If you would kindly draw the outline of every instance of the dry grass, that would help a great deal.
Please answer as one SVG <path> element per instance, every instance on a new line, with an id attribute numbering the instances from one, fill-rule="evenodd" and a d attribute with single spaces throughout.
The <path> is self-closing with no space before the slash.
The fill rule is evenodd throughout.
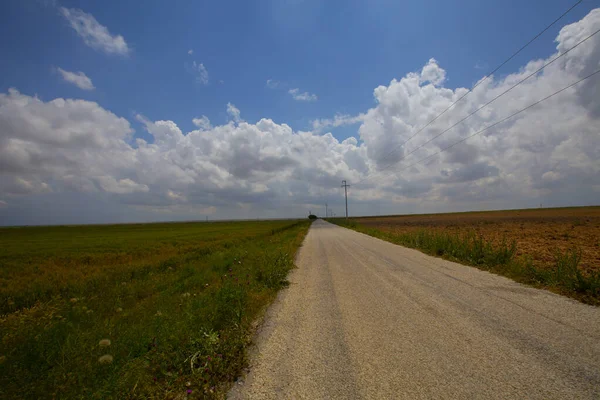
<path id="1" fill-rule="evenodd" d="M 503 211 L 438 214 L 355 218 L 361 225 L 396 234 L 416 232 L 423 229 L 454 234 L 464 234 L 468 232 L 474 232 L 488 241 L 498 243 L 505 239 L 509 242 L 514 240 L 517 245 L 517 257 L 530 256 L 535 265 L 542 268 L 553 268 L 555 264 L 555 251 L 558 250 L 563 253 L 571 249 L 581 249 L 581 260 L 579 266 L 583 271 L 600 271 L 600 207 L 578 207 L 572 208 L 538 209 Z"/>

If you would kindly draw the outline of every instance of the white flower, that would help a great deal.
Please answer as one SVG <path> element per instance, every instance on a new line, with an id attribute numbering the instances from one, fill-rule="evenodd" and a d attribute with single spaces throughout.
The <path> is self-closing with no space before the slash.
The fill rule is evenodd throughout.
<path id="1" fill-rule="evenodd" d="M 108 339 L 103 339 L 99 341 L 99 346 L 102 347 L 107 347 L 111 345 L 111 341 Z"/>
<path id="2" fill-rule="evenodd" d="M 110 355 L 107 354 L 102 356 L 98 360 L 100 364 L 109 364 L 113 362 L 113 357 Z"/>

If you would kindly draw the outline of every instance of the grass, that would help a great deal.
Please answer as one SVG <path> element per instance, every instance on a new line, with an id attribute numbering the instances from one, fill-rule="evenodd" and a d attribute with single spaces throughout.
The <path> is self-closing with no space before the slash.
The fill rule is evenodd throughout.
<path id="1" fill-rule="evenodd" d="M 420 250 L 427 254 L 459 262 L 502 275 L 506 276 L 519 282 L 547 289 L 579 300 L 589 304 L 600 305 L 600 272 L 596 271 L 584 272 L 578 267 L 581 261 L 581 251 L 577 249 L 570 249 L 563 251 L 556 249 L 554 253 L 554 263 L 553 268 L 541 268 L 533 264 L 532 257 L 516 257 L 517 249 L 516 242 L 503 239 L 499 241 L 490 241 L 472 231 L 468 231 L 462 234 L 423 229 L 411 232 L 396 233 L 374 228 L 367 227 L 355 221 L 336 218 L 328 221 L 393 243 Z"/>
<path id="2" fill-rule="evenodd" d="M 0 229 L 0 390 L 0 398 L 89 398 L 94 399 L 155 398 L 221 398 L 246 363 L 245 350 L 252 332 L 252 323 L 281 287 L 285 286 L 287 273 L 293 267 L 294 255 L 310 225 L 308 221 L 264 221 L 259 222 L 155 224 L 18 228 Z"/>

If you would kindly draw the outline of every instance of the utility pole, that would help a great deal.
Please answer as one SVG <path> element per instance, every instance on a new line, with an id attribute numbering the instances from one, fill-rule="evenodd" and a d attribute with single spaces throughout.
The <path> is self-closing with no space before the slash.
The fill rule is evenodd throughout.
<path id="1" fill-rule="evenodd" d="M 349 185 L 348 185 L 346 180 L 343 180 L 342 182 L 342 186 L 340 187 L 343 187 L 345 191 L 345 196 L 346 214 L 346 221 L 348 218 L 348 211 L 347 194 L 347 187 L 351 186 Z"/>
<path id="2" fill-rule="evenodd" d="M 328 205 L 329 204 L 325 203 L 326 209 L 326 214 L 325 216 L 327 219 L 328 215 Z"/>

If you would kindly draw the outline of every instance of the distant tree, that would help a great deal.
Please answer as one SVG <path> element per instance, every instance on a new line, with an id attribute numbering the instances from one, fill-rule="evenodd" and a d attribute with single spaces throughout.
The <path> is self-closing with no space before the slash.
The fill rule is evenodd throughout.
<path id="1" fill-rule="evenodd" d="M 311 214 L 307 217 L 311 220 L 314 220 L 318 218 L 316 215 Z"/>

